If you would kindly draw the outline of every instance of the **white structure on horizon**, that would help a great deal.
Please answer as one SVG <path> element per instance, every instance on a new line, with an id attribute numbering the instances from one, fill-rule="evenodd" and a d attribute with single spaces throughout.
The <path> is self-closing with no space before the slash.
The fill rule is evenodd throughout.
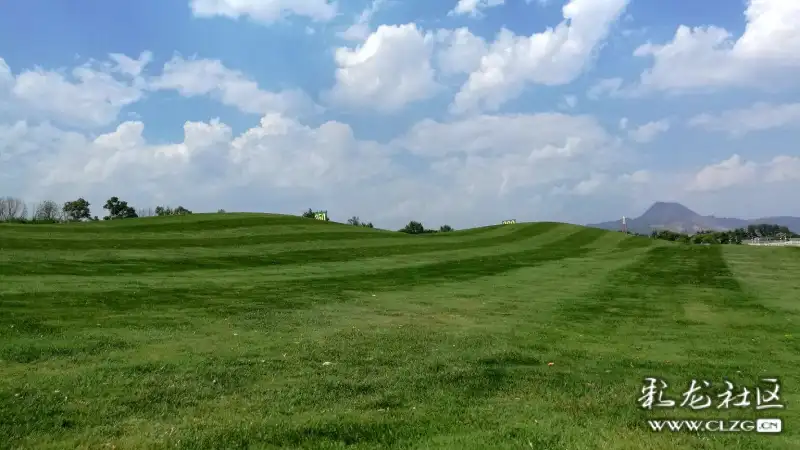
<path id="1" fill-rule="evenodd" d="M 626 217 L 624 216 L 622 216 L 622 232 L 626 234 L 627 234 L 627 230 Z"/>
<path id="2" fill-rule="evenodd" d="M 747 245 L 768 246 L 800 246 L 800 239 L 796 238 L 787 239 L 783 240 L 776 240 L 760 238 L 755 238 L 749 241 L 745 241 L 742 243 Z"/>

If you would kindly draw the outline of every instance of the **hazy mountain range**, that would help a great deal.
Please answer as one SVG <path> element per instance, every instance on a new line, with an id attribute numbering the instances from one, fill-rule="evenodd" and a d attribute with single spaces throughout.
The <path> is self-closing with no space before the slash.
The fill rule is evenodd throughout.
<path id="1" fill-rule="evenodd" d="M 781 226 L 785 226 L 795 233 L 800 233 L 800 218 L 787 216 L 768 217 L 753 219 L 725 218 L 710 216 L 703 216 L 678 203 L 662 202 L 655 202 L 644 214 L 636 218 L 626 218 L 627 227 L 630 232 L 648 234 L 654 230 L 669 230 L 684 233 L 691 234 L 701 230 L 722 231 L 738 228 L 744 228 L 752 224 L 773 224 Z M 611 230 L 621 230 L 621 219 L 595 224 L 590 224 L 586 226 Z"/>

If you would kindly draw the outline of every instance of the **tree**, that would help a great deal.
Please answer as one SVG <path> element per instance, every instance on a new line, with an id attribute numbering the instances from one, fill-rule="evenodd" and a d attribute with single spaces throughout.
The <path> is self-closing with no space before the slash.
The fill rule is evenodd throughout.
<path id="1" fill-rule="evenodd" d="M 155 211 L 157 216 L 164 216 L 183 215 L 192 214 L 191 211 L 179 205 L 177 208 L 173 209 L 167 206 L 158 206 Z"/>
<path id="2" fill-rule="evenodd" d="M 39 222 L 58 222 L 63 218 L 62 209 L 55 201 L 50 200 L 46 200 L 35 207 L 33 220 Z"/>
<path id="3" fill-rule="evenodd" d="M 91 218 L 90 209 L 90 203 L 83 198 L 78 198 L 76 201 L 65 202 L 62 209 L 64 217 L 68 220 L 73 221 L 78 221 Z"/>
<path id="4" fill-rule="evenodd" d="M 24 219 L 27 215 L 27 208 L 23 200 L 9 196 L 7 197 L 0 198 L 0 221 L 6 221 Z"/>
<path id="5" fill-rule="evenodd" d="M 444 225 L 442 225 L 439 230 L 441 232 L 450 232 L 455 230 L 450 226 L 446 224 Z"/>
<path id="6" fill-rule="evenodd" d="M 410 221 L 404 228 L 398 231 L 410 234 L 424 234 L 425 230 L 422 223 L 414 221 Z"/>
<path id="7" fill-rule="evenodd" d="M 310 208 L 306 211 L 302 213 L 302 217 L 314 219 L 315 217 L 315 212 Z"/>
<path id="8" fill-rule="evenodd" d="M 219 214 L 224 214 L 227 212 L 223 209 L 220 209 L 216 212 Z"/>
<path id="9" fill-rule="evenodd" d="M 363 227 L 370 228 L 374 228 L 373 224 L 370 222 L 366 223 L 361 223 L 362 228 Z"/>
<path id="10" fill-rule="evenodd" d="M 104 217 L 104 220 L 109 220 L 130 218 L 134 218 L 138 217 L 136 210 L 125 201 L 121 201 L 118 197 L 114 196 L 107 200 L 107 201 L 103 208 L 109 211 L 108 216 Z"/>
<path id="11" fill-rule="evenodd" d="M 361 222 L 358 216 L 354 216 L 351 218 L 347 220 L 348 224 L 356 226 L 361 226 L 362 223 Z"/>

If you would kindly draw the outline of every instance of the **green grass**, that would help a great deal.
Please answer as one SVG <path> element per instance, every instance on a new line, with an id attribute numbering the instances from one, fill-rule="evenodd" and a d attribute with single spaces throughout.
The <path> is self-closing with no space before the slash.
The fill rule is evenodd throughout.
<path id="1" fill-rule="evenodd" d="M 622 449 L 796 449 L 800 440 L 800 331 L 800 250 L 741 246 L 687 246 L 558 223 L 517 224 L 430 235 L 415 236 L 276 215 L 224 214 L 66 225 L 0 225 L 0 448 L 203 448 Z M 763 376 L 780 376 L 785 410 L 642 410 L 637 403 L 645 376 L 658 376 L 670 382 L 674 398 L 693 378 L 752 386 Z M 777 417 L 784 419 L 783 434 L 651 432 L 645 420 L 669 417 L 695 419 Z"/>

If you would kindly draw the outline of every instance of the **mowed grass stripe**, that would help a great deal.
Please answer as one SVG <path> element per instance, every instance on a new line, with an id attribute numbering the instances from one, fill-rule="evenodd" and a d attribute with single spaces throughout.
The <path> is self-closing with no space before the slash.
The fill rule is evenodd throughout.
<path id="1" fill-rule="evenodd" d="M 195 214 L 184 216 L 152 217 L 141 218 L 134 220 L 120 220 L 59 224 L 38 224 L 34 225 L 0 224 L 0 230 L 8 229 L 18 233 L 23 233 L 31 235 L 42 234 L 78 234 L 105 232 L 112 233 L 135 232 L 204 232 L 213 230 L 224 231 L 266 226 L 296 226 L 300 224 L 307 227 L 324 228 L 335 223 L 289 215 L 267 214 L 230 213 L 232 214 Z"/>
<path id="2" fill-rule="evenodd" d="M 595 292 L 577 301 L 564 304 L 562 314 L 570 321 L 618 320 L 635 317 L 647 317 L 654 320 L 662 320 L 667 309 L 669 313 L 681 310 L 679 305 L 685 301 L 676 291 L 682 287 L 705 289 L 728 290 L 734 293 L 741 293 L 741 288 L 726 265 L 719 246 L 705 246 L 672 244 L 653 247 L 626 267 L 613 273 L 608 281 Z M 653 302 L 648 300 L 658 291 L 672 293 L 670 301 Z"/>
<path id="3" fill-rule="evenodd" d="M 749 295 L 757 295 L 766 306 L 784 311 L 786 316 L 784 322 L 792 319 L 788 316 L 800 313 L 800 282 L 797 275 L 800 271 L 800 247 L 727 246 L 723 252 L 730 269 L 743 286 L 742 287 Z"/>
<path id="4" fill-rule="evenodd" d="M 254 251 L 244 254 L 199 257 L 195 255 L 186 257 L 130 258 L 125 260 L 100 258 L 89 260 L 38 260 L 34 261 L 0 260 L 0 272 L 6 276 L 21 275 L 65 275 L 88 276 L 156 273 L 171 273 L 198 270 L 218 270 L 260 267 L 274 265 L 292 265 L 346 261 L 378 257 L 385 257 L 437 252 L 455 249 L 463 250 L 490 247 L 521 241 L 544 233 L 556 227 L 557 223 L 544 223 L 530 226 L 515 226 L 506 234 L 479 239 L 429 239 L 407 240 L 402 244 L 387 241 L 386 245 L 366 246 L 356 246 L 362 242 L 348 241 L 349 246 L 335 249 L 313 249 L 260 252 Z"/>
<path id="5" fill-rule="evenodd" d="M 385 234 L 383 239 L 361 239 L 361 233 L 354 233 L 347 239 L 323 240 L 312 240 L 297 242 L 281 242 L 277 239 L 265 244 L 238 245 L 225 247 L 200 247 L 194 246 L 171 248 L 167 253 L 158 248 L 133 249 L 129 248 L 121 249 L 110 248 L 77 250 L 41 249 L 33 251 L 17 249 L 0 251 L 0 264 L 9 262 L 88 261 L 103 260 L 116 261 L 161 259 L 165 260 L 243 255 L 263 253 L 276 253 L 288 251 L 321 249 L 325 250 L 358 247 L 392 246 L 406 243 L 419 244 L 426 242 L 440 244 L 451 243 L 456 244 L 474 237 L 486 238 L 508 234 L 515 230 L 511 227 L 486 227 L 479 233 L 456 232 L 416 236 L 399 233 Z"/>
<path id="6" fill-rule="evenodd" d="M 131 275 L 99 275 L 83 277 L 68 275 L 38 275 L 34 276 L 20 275 L 3 277 L 4 283 L 0 295 L 28 292 L 66 292 L 77 294 L 81 292 L 101 290 L 111 291 L 126 290 L 141 291 L 166 286 L 175 289 L 200 289 L 210 286 L 226 286 L 230 288 L 241 286 L 259 286 L 263 289 L 275 283 L 290 280 L 300 280 L 310 284 L 316 279 L 408 267 L 494 254 L 518 251 L 520 244 L 532 247 L 555 240 L 575 231 L 575 227 L 544 224 L 534 224 L 532 230 L 525 231 L 533 236 L 525 241 L 516 240 L 508 244 L 468 249 L 461 249 L 456 246 L 450 250 L 415 254 L 362 258 L 345 261 L 310 263 L 283 266 L 271 265 L 242 269 L 209 269 L 193 270 L 175 273 L 150 273 Z"/>
<path id="7" fill-rule="evenodd" d="M 342 227 L 342 223 L 328 222 L 293 216 L 273 216 L 269 215 L 245 216 L 240 219 L 216 219 L 206 214 L 207 219 L 199 220 L 194 216 L 176 217 L 152 217 L 133 220 L 92 222 L 57 224 L 26 225 L 0 223 L 0 236 L 15 238 L 78 239 L 107 239 L 168 238 L 183 237 L 188 233 L 195 237 L 206 237 L 240 235 L 283 234 L 316 232 L 345 231 L 356 233 L 372 233 L 395 234 L 393 231 L 353 226 Z M 448 233 L 463 236 L 475 235 L 503 227 L 502 224 L 455 231 Z M 427 234 L 426 238 L 435 238 L 441 234 Z"/>
<path id="8" fill-rule="evenodd" d="M 317 303 L 345 301 L 350 298 L 349 291 L 377 292 L 383 290 L 403 290 L 426 284 L 445 282 L 468 282 L 479 278 L 496 275 L 519 268 L 536 266 L 585 255 L 595 250 L 585 247 L 605 234 L 602 230 L 562 226 L 569 234 L 536 248 L 485 255 L 478 255 L 443 261 L 429 261 L 423 264 L 390 268 L 378 266 L 370 271 L 362 270 L 343 275 L 339 274 L 309 278 L 291 278 L 279 280 L 266 280 L 261 276 L 255 277 L 245 272 L 240 279 L 227 279 L 208 284 L 202 279 L 189 279 L 175 278 L 171 283 L 167 280 L 144 279 L 121 286 L 110 281 L 98 279 L 80 286 L 67 284 L 67 280 L 62 288 L 48 291 L 54 284 L 28 286 L 25 291 L 0 294 L 0 302 L 7 311 L 25 314 L 31 313 L 40 308 L 63 308 L 66 315 L 75 307 L 94 307 L 125 311 L 139 310 L 143 308 L 179 307 L 186 309 L 260 310 L 266 306 L 282 309 L 307 308 Z M 249 299 L 246 303 L 240 302 L 241 297 Z"/>
<path id="9" fill-rule="evenodd" d="M 534 237 L 499 246 L 286 267 L 267 277 L 262 269 L 189 271 L 165 278 L 162 287 L 138 287 L 139 291 L 109 291 L 104 282 L 138 277 L 73 277 L 74 283 L 97 291 L 0 296 L 0 409 L 0 442 L 11 448 L 303 448 L 316 449 L 431 448 L 471 450 L 494 448 L 653 450 L 795 450 L 798 432 L 787 425 L 777 437 L 753 433 L 652 433 L 644 421 L 679 412 L 681 418 L 708 419 L 709 410 L 644 411 L 636 405 L 644 376 L 658 376 L 671 384 L 666 396 L 678 400 L 692 378 L 751 386 L 761 375 L 779 375 L 787 409 L 768 413 L 795 424 L 797 345 L 783 337 L 786 329 L 733 328 L 724 323 L 679 321 L 687 308 L 707 303 L 718 320 L 756 312 L 726 304 L 735 299 L 751 300 L 746 283 L 723 280 L 738 271 L 723 267 L 725 252 L 681 250 L 682 245 L 659 243 L 670 250 L 644 246 L 622 251 L 626 237 L 562 224 Z M 613 310 L 597 313 L 594 320 L 575 321 L 563 315 L 563 307 L 605 292 L 619 292 L 615 302 L 663 303 L 668 306 L 634 317 L 621 317 Z M 715 410 L 715 418 L 752 418 L 753 409 Z M 307 267 L 330 268 L 320 284 L 302 274 Z M 351 273 L 335 273 L 336 265 L 347 265 Z M 227 276 L 217 286 L 208 278 Z M 638 257 L 626 265 L 620 263 L 629 256 Z M 416 278 L 406 268 L 415 264 Z M 650 283 L 662 275 L 668 281 Z"/>
<path id="10" fill-rule="evenodd" d="M 635 236 L 629 236 L 619 242 L 616 249 L 622 252 L 636 249 L 647 248 L 655 244 L 656 244 L 657 240 L 652 238 L 647 237 Z"/>
<path id="11" fill-rule="evenodd" d="M 101 233 L 81 239 L 74 239 L 65 234 L 54 232 L 52 236 L 46 237 L 13 236 L 0 231 L 0 250 L 61 250 L 142 249 L 176 249 L 186 247 L 215 248 L 276 243 L 346 240 L 351 239 L 372 239 L 403 238 L 399 233 L 382 230 L 376 230 L 339 224 L 328 224 L 331 228 L 323 231 L 315 227 L 313 232 L 300 227 L 289 229 L 266 227 L 256 229 L 262 234 L 249 234 L 239 233 L 231 235 L 222 235 L 210 233 L 206 235 L 191 234 L 187 237 L 183 235 L 168 236 L 164 235 L 137 235 L 129 233 L 117 236 L 110 234 Z M 405 236 L 406 239 L 422 239 L 435 240 L 479 235 L 494 232 L 501 227 L 485 227 L 477 231 L 470 231 L 446 233 L 418 236 Z"/>

